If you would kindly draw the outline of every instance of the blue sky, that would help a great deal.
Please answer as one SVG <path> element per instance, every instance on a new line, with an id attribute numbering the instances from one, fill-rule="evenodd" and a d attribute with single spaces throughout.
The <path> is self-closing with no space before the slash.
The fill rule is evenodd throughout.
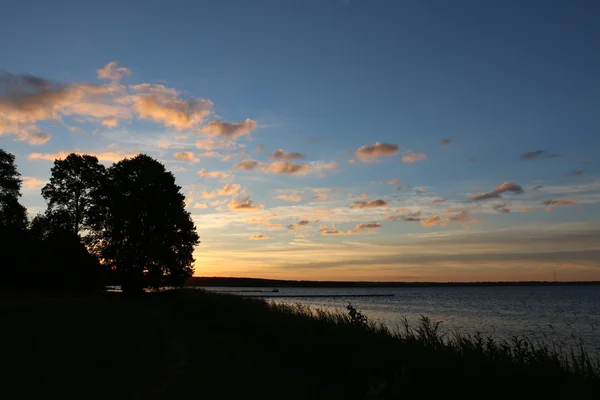
<path id="1" fill-rule="evenodd" d="M 592 1 L 386 1 L 380 0 L 143 2 L 7 1 L 0 18 L 0 147 L 15 154 L 25 181 L 23 201 L 33 215 L 46 207 L 39 193 L 55 157 L 72 151 L 97 154 L 105 164 L 142 151 L 159 159 L 174 172 L 183 189 L 203 243 L 196 250 L 196 274 L 306 279 L 433 280 L 550 280 L 554 268 L 562 279 L 600 279 L 599 203 L 600 89 L 600 5 Z M 27 82 L 25 74 L 44 79 L 46 89 Z"/>

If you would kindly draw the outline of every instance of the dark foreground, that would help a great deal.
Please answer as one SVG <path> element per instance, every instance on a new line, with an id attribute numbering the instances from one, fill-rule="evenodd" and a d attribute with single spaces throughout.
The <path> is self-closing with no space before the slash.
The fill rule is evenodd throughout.
<path id="1" fill-rule="evenodd" d="M 463 338 L 456 339 L 451 345 L 442 343 L 432 324 L 424 325 L 416 332 L 395 336 L 354 316 L 321 313 L 311 319 L 303 308 L 271 307 L 261 300 L 189 291 L 149 294 L 130 299 L 119 294 L 106 294 L 90 297 L 0 296 L 2 375 L 2 397 L 10 398 L 153 399 L 247 399 L 370 399 L 446 396 L 472 398 L 525 397 L 597 399 L 600 392 L 600 366 L 592 360 L 575 358 L 574 372 L 563 367 L 556 356 L 543 349 L 532 351 L 529 343 L 517 340 L 510 346 Z"/>

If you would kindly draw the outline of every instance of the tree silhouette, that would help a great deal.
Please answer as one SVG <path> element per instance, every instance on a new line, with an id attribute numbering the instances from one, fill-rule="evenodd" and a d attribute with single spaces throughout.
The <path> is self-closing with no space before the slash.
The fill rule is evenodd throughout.
<path id="1" fill-rule="evenodd" d="M 108 168 L 107 180 L 101 192 L 101 201 L 94 215 L 103 216 L 96 221 L 101 243 L 100 258 L 114 271 L 124 293 L 140 291 L 145 287 L 156 288 L 167 285 L 172 286 L 182 286 L 185 280 L 193 274 L 193 248 L 200 242 L 189 213 L 185 210 L 184 197 L 175 181 L 173 174 L 167 171 L 163 164 L 146 155 L 141 154 L 133 158 L 123 160 Z"/>
<path id="2" fill-rule="evenodd" d="M 24 230 L 27 226 L 27 216 L 26 209 L 19 202 L 20 193 L 22 182 L 19 173 L 15 167 L 15 156 L 0 149 L 0 226 L 3 230 L 10 229 Z"/>
<path id="3" fill-rule="evenodd" d="M 79 236 L 82 230 L 89 230 L 92 224 L 90 214 L 95 205 L 97 194 L 105 179 L 106 173 L 105 167 L 99 163 L 97 157 L 72 153 L 62 160 L 55 160 L 51 172 L 50 182 L 42 188 L 42 195 L 48 203 L 47 218 L 51 219 L 57 217 L 63 222 L 69 219 L 72 231 Z"/>

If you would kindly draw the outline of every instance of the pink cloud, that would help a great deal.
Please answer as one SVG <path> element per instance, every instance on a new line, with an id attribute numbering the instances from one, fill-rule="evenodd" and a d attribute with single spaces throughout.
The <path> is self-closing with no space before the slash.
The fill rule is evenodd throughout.
<path id="1" fill-rule="evenodd" d="M 298 195 L 294 194 L 290 194 L 292 195 L 280 195 L 276 196 L 276 198 L 284 201 L 291 202 L 298 202 L 302 201 L 302 197 Z"/>
<path id="2" fill-rule="evenodd" d="M 97 70 L 98 78 L 101 79 L 106 79 L 115 81 L 119 81 L 124 75 L 130 75 L 131 73 L 130 69 L 123 67 L 118 67 L 118 62 L 114 61 L 104 66 L 104 67 Z"/>
<path id="3" fill-rule="evenodd" d="M 546 200 L 541 203 L 547 206 L 555 205 L 554 206 L 575 205 L 579 203 L 579 201 L 574 199 L 562 199 L 560 200 Z"/>
<path id="4" fill-rule="evenodd" d="M 406 151 L 402 157 L 402 161 L 406 163 L 411 163 L 428 158 L 426 157 L 428 156 L 424 153 L 415 153 L 412 151 Z"/>
<path id="5" fill-rule="evenodd" d="M 432 204 L 441 204 L 446 202 L 448 200 L 441 198 L 437 199 L 434 199 L 432 202 Z"/>

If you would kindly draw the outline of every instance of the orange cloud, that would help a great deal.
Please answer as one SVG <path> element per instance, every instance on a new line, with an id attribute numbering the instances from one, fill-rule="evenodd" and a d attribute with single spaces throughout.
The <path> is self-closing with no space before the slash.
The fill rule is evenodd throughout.
<path id="1" fill-rule="evenodd" d="M 101 120 L 101 124 L 109 128 L 114 128 L 118 126 L 119 124 L 119 120 L 116 118 L 112 117 L 108 117 Z"/>
<path id="2" fill-rule="evenodd" d="M 253 201 L 247 197 L 238 200 L 236 199 L 232 200 L 228 205 L 228 209 L 235 211 L 257 211 L 263 209 L 265 205 L 255 205 Z"/>
<path id="3" fill-rule="evenodd" d="M 298 195 L 292 194 L 290 195 L 280 195 L 276 196 L 276 198 L 284 201 L 291 202 L 298 202 L 302 201 L 302 197 Z"/>
<path id="4" fill-rule="evenodd" d="M 417 188 L 416 191 L 417 194 L 422 194 L 427 193 L 427 190 L 422 188 Z"/>
<path id="5" fill-rule="evenodd" d="M 197 162 L 200 160 L 191 152 L 179 152 L 174 154 L 174 158 L 177 160 L 182 161 Z"/>
<path id="6" fill-rule="evenodd" d="M 439 224 L 442 220 L 443 219 L 439 216 L 430 216 L 430 217 L 423 219 L 420 220 L 421 225 L 425 227 L 433 227 Z"/>
<path id="7" fill-rule="evenodd" d="M 101 79 L 106 79 L 115 81 L 119 81 L 124 75 L 130 75 L 131 73 L 130 69 L 123 67 L 117 67 L 118 63 L 119 62 L 113 61 L 104 66 L 104 67 L 97 70 L 98 78 Z"/>
<path id="8" fill-rule="evenodd" d="M 527 208 L 523 208 L 521 211 L 524 213 L 531 212 L 532 210 L 532 208 L 528 207 Z"/>
<path id="9" fill-rule="evenodd" d="M 180 131 L 191 128 L 200 124 L 210 115 L 213 104 L 211 101 L 202 99 L 192 99 L 188 101 L 172 95 L 156 93 L 145 93 L 133 95 L 133 107 L 140 118 L 151 120 L 158 123 L 162 123 L 166 127 L 172 127 Z"/>
<path id="10" fill-rule="evenodd" d="M 424 153 L 415 153 L 412 151 L 406 151 L 402 157 L 402 161 L 406 163 L 412 163 L 417 161 L 422 160 L 427 158 L 427 155 Z"/>
<path id="11" fill-rule="evenodd" d="M 399 151 L 400 147 L 397 145 L 393 144 L 376 142 L 374 145 L 365 145 L 356 150 L 355 156 L 361 159 L 376 159 L 381 156 L 390 156 L 395 154 Z"/>
<path id="12" fill-rule="evenodd" d="M 202 203 L 196 202 L 193 206 L 194 209 L 204 209 L 208 208 L 208 205 L 206 203 Z"/>
<path id="13" fill-rule="evenodd" d="M 304 159 L 306 155 L 296 152 L 287 152 L 281 149 L 280 149 L 268 155 L 270 156 L 268 157 L 275 160 L 290 161 L 298 159 Z"/>
<path id="14" fill-rule="evenodd" d="M 252 235 L 248 238 L 251 240 L 265 240 L 270 238 L 269 236 L 262 234 L 254 234 L 256 235 Z"/>
<path id="15" fill-rule="evenodd" d="M 311 198 L 314 200 L 323 200 L 327 199 L 327 195 L 324 193 L 317 193 Z"/>
<path id="16" fill-rule="evenodd" d="M 226 178 L 231 176 L 230 174 L 225 172 L 219 171 L 207 171 L 204 169 L 200 169 L 197 173 L 197 175 L 203 178 Z"/>
<path id="17" fill-rule="evenodd" d="M 30 189 L 41 187 L 43 184 L 44 186 L 44 181 L 34 177 L 23 176 L 22 178 L 23 182 L 22 182 L 24 187 Z"/>
<path id="18" fill-rule="evenodd" d="M 203 133 L 214 136 L 223 136 L 225 137 L 236 138 L 243 135 L 247 135 L 256 129 L 257 125 L 256 122 L 250 119 L 247 119 L 238 123 L 231 123 L 220 121 L 219 120 L 210 122 L 199 130 Z"/>
<path id="19" fill-rule="evenodd" d="M 353 202 L 350 206 L 350 208 L 357 208 L 361 209 L 368 208 L 373 208 L 384 207 L 388 205 L 389 204 L 385 201 L 381 199 L 364 201 L 359 201 Z"/>
<path id="20" fill-rule="evenodd" d="M 53 161 L 56 159 L 62 159 L 66 158 L 69 154 L 73 153 L 81 155 L 91 155 L 97 157 L 99 161 L 117 162 L 123 159 L 135 157 L 138 154 L 132 153 L 110 152 L 102 152 L 96 153 L 94 152 L 86 153 L 75 151 L 70 152 L 66 151 L 61 152 L 44 154 L 40 153 L 31 153 L 28 155 L 28 159 L 35 160 L 40 160 Z"/>
<path id="21" fill-rule="evenodd" d="M 222 188 L 211 192 L 205 191 L 201 194 L 202 199 L 203 198 L 212 198 L 216 197 L 229 195 L 233 195 L 237 194 L 240 190 L 241 189 L 241 185 L 237 184 L 227 184 Z"/>
<path id="22" fill-rule="evenodd" d="M 432 202 L 432 204 L 441 204 L 446 202 L 448 200 L 441 198 L 437 199 L 434 199 Z"/>
<path id="23" fill-rule="evenodd" d="M 393 180 L 385 181 L 381 181 L 380 184 L 395 185 L 399 184 L 400 182 L 400 180 L 399 179 L 395 179 Z"/>

